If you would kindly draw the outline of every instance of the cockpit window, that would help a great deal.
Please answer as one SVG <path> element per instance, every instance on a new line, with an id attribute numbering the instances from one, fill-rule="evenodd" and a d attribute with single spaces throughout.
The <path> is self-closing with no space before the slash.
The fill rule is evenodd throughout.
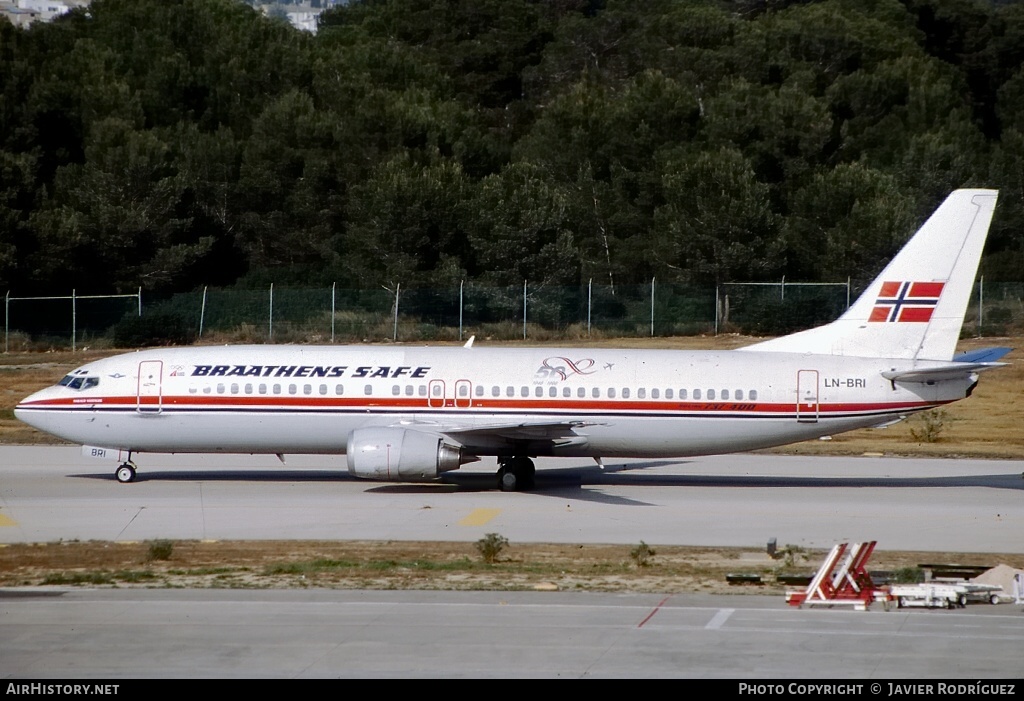
<path id="1" fill-rule="evenodd" d="M 63 378 L 58 384 L 74 390 L 82 390 L 97 386 L 99 383 L 99 378 L 94 376 L 87 376 L 75 373 L 71 373 Z"/>

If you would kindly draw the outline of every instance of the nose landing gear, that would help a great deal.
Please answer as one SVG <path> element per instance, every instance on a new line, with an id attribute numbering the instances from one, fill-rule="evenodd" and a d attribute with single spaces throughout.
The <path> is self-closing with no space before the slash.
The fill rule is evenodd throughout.
<path id="1" fill-rule="evenodd" d="M 117 468 L 115 472 L 116 479 L 121 483 L 129 483 L 135 480 L 137 467 L 134 462 L 131 461 L 131 455 L 129 451 L 128 459 Z"/>

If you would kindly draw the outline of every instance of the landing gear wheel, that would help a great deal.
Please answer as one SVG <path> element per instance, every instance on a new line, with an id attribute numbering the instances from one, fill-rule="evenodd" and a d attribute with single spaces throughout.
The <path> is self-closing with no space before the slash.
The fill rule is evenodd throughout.
<path id="1" fill-rule="evenodd" d="M 501 460 L 498 472 L 498 485 L 501 490 L 508 492 L 533 489 L 535 481 L 535 466 L 531 459 L 522 455 Z"/>
<path id="2" fill-rule="evenodd" d="M 501 491 L 510 492 L 517 491 L 518 484 L 518 480 L 515 473 L 511 470 L 507 468 L 502 468 L 499 472 L 498 478 Z"/>
<path id="3" fill-rule="evenodd" d="M 136 470 L 134 466 L 126 462 L 117 468 L 115 475 L 117 479 L 120 483 L 129 483 L 135 480 L 136 474 Z"/>

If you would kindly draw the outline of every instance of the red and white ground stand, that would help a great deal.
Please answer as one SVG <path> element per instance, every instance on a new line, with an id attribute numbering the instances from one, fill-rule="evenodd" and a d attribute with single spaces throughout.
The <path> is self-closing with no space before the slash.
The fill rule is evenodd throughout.
<path id="1" fill-rule="evenodd" d="M 856 543 L 851 547 L 847 542 L 835 545 L 826 559 L 804 591 L 786 592 L 786 602 L 794 607 L 850 605 L 857 610 L 866 610 L 871 603 L 878 601 L 883 603 L 887 609 L 891 598 L 888 591 L 876 587 L 866 569 L 866 565 L 876 545 L 876 540 L 865 543 Z"/>

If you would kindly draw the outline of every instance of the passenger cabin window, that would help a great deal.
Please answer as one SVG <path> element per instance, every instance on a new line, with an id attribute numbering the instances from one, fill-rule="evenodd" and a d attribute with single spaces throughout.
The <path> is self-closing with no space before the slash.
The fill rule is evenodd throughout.
<path id="1" fill-rule="evenodd" d="M 337 384 L 335 388 L 335 395 L 339 396 L 343 395 L 344 391 L 344 388 L 342 384 Z"/>
<path id="2" fill-rule="evenodd" d="M 729 390 L 725 389 L 724 388 L 721 392 L 721 397 L 724 401 L 729 399 Z"/>
<path id="3" fill-rule="evenodd" d="M 743 390 L 736 390 L 735 393 L 735 399 L 740 400 L 744 399 L 743 398 Z"/>
<path id="4" fill-rule="evenodd" d="M 752 400 L 756 400 L 758 396 L 757 390 L 750 390 L 749 393 L 749 399 Z"/>
<path id="5" fill-rule="evenodd" d="M 707 398 L 710 400 L 714 400 L 716 396 L 715 390 L 710 388 L 707 392 Z"/>
<path id="6" fill-rule="evenodd" d="M 364 394 L 368 396 L 372 395 L 372 385 L 367 383 L 364 387 Z"/>
<path id="7" fill-rule="evenodd" d="M 693 392 L 693 397 L 696 401 L 701 399 L 701 390 L 697 389 L 696 388 Z"/>

